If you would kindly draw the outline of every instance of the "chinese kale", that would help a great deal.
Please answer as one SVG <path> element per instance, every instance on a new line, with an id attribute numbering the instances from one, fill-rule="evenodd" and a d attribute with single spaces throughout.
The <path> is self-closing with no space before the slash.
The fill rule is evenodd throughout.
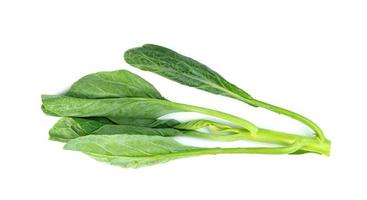
<path id="1" fill-rule="evenodd" d="M 88 75 L 75 82 L 65 94 L 59 95 L 42 95 L 42 110 L 49 115 L 63 117 L 49 130 L 49 139 L 67 143 L 64 149 L 80 151 L 98 160 L 107 162 L 114 165 L 133 168 L 160 163 L 179 158 L 193 156 L 211 154 L 243 153 L 260 154 L 294 154 L 313 153 L 329 155 L 330 147 L 330 141 L 326 139 L 321 129 L 312 121 L 294 112 L 257 100 L 235 85 L 227 81 L 220 75 L 201 63 L 163 47 L 151 44 L 125 51 L 124 57 L 127 63 L 140 69 L 153 72 L 183 84 L 217 94 L 233 98 L 244 102 L 252 106 L 265 108 L 275 112 L 289 116 L 309 126 L 313 131 L 314 136 L 309 137 L 265 129 L 259 127 L 245 119 L 219 111 L 201 107 L 173 102 L 166 99 L 148 82 L 136 75 L 126 70 L 120 70 L 108 72 L 100 72 Z M 280 145 L 280 147 L 238 148 L 206 148 L 183 145 L 175 140 L 175 136 L 186 136 L 203 138 L 220 141 L 249 140 Z M 174 119 L 160 119 L 164 115 L 178 112 L 195 112 L 218 118 L 228 122 L 224 123 L 204 119 L 181 122 Z M 200 132 L 204 128 L 208 129 L 208 133 Z"/>

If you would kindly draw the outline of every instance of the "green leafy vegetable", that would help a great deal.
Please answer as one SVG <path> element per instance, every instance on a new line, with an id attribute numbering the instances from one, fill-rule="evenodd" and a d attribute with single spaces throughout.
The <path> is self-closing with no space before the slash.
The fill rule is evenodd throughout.
<path id="1" fill-rule="evenodd" d="M 212 154 L 238 153 L 267 154 L 292 154 L 315 153 L 329 155 L 330 151 L 330 141 L 325 138 L 321 129 L 312 121 L 294 112 L 257 100 L 206 66 L 192 59 L 160 46 L 154 45 L 143 45 L 145 46 L 128 50 L 124 56 L 128 63 L 138 68 L 156 73 L 183 84 L 217 94 L 237 99 L 257 107 L 262 107 L 278 113 L 286 115 L 306 124 L 313 130 L 316 137 L 309 137 L 261 128 L 246 120 L 230 114 L 219 111 L 201 107 L 173 102 L 166 99 L 148 82 L 137 75 L 125 70 L 120 70 L 108 72 L 99 72 L 87 75 L 75 82 L 64 95 L 42 95 L 42 110 L 49 115 L 63 117 L 49 130 L 49 139 L 66 142 L 65 149 L 80 151 L 96 159 L 118 166 L 135 168 L 165 162 L 174 159 L 193 156 Z M 223 141 L 247 140 L 280 145 L 280 147 L 238 148 L 203 148 L 184 145 L 174 140 L 175 136 L 188 136 Z M 216 118 L 224 123 L 203 119 L 193 120 L 181 123 L 173 118 L 165 120 L 159 118 L 165 115 L 178 112 L 194 112 L 204 114 Z"/>

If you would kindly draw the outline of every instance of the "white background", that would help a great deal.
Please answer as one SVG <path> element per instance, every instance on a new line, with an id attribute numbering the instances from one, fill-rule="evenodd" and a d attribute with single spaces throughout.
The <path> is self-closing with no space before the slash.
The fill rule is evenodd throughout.
<path id="1" fill-rule="evenodd" d="M 1 92 L 0 199 L 193 199 L 299 199 L 366 199 L 366 152 L 367 133 L 365 128 L 366 118 L 367 17 L 365 1 L 192 1 L 135 0 L 131 1 L 39 1 L 0 1 L 0 82 Z M 309 154 L 296 156 L 232 155 L 204 156 L 177 160 L 164 164 L 138 169 L 124 169 L 97 162 L 81 153 L 64 151 L 61 143 L 48 141 L 48 130 L 57 118 L 45 116 L 40 109 L 40 94 L 58 94 L 83 75 L 99 71 L 127 69 L 139 74 L 155 85 L 164 96 L 172 100 L 226 111 L 253 121 L 259 126 L 307 134 L 308 130 L 296 122 L 263 110 L 253 108 L 231 99 L 207 93 L 183 86 L 153 74 L 135 69 L 127 65 L 121 58 L 124 51 L 146 43 L 153 43 L 163 45 L 203 62 L 257 98 L 288 108 L 308 116 L 319 124 L 332 142 L 331 157 Z"/>

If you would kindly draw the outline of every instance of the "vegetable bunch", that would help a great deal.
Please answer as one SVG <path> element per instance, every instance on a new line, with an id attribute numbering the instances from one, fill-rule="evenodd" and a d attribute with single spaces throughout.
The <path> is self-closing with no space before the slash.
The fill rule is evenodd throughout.
<path id="1" fill-rule="evenodd" d="M 62 117 L 49 131 L 49 139 L 66 143 L 64 149 L 80 151 L 98 160 L 119 166 L 135 168 L 165 162 L 174 159 L 193 156 L 211 154 L 245 153 L 258 154 L 294 154 L 313 153 L 329 155 L 330 141 L 326 139 L 321 129 L 312 121 L 294 112 L 258 100 L 225 79 L 217 73 L 206 66 L 192 59 L 160 46 L 148 44 L 141 47 L 131 49 L 125 52 L 124 58 L 127 63 L 142 70 L 153 72 L 182 84 L 216 94 L 236 99 L 252 106 L 265 108 L 274 112 L 288 116 L 305 124 L 313 130 L 313 136 L 308 137 L 261 128 L 245 119 L 219 111 L 201 107 L 173 102 L 166 99 L 148 82 L 137 75 L 125 70 L 120 70 L 108 72 L 100 72 L 88 75 L 75 82 L 65 94 L 59 95 L 42 95 L 42 110 L 49 115 Z M 206 148 L 190 146 L 179 143 L 173 138 L 177 136 L 188 136 L 220 141 L 249 140 L 279 145 L 279 147 L 222 148 Z M 195 112 L 218 118 L 229 123 L 213 121 L 204 119 L 181 122 L 174 119 L 160 119 L 164 115 L 178 112 Z M 202 128 L 206 128 L 209 132 L 201 132 Z"/>

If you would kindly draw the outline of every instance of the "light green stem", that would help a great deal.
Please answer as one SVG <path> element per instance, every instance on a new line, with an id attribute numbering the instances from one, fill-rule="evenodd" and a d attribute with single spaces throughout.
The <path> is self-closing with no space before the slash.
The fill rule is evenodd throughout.
<path id="1" fill-rule="evenodd" d="M 257 133 L 253 134 L 250 133 L 244 130 L 242 130 L 241 134 L 243 138 L 244 139 L 275 144 L 287 145 L 291 145 L 295 143 L 296 142 L 302 143 L 302 150 L 322 154 L 329 156 L 330 154 L 330 141 L 326 139 L 321 141 L 317 138 L 313 137 L 309 137 L 291 134 L 282 132 L 265 129 L 259 129 Z"/>
<path id="2" fill-rule="evenodd" d="M 174 158 L 178 158 L 192 156 L 206 155 L 225 154 L 289 154 L 293 153 L 297 151 L 302 147 L 300 143 L 293 143 L 295 144 L 285 147 L 263 147 L 257 148 L 259 147 L 239 148 L 204 148 L 189 150 L 184 152 L 180 152 L 170 153 L 168 156 L 167 154 L 154 156 L 156 158 L 162 157 L 163 158 L 167 158 L 169 157 Z"/>
<path id="3" fill-rule="evenodd" d="M 259 147 L 261 148 L 256 147 L 242 148 L 215 148 L 207 149 L 206 155 L 207 154 L 290 154 L 295 152 L 301 148 L 301 145 L 297 144 L 295 144 L 290 146 L 284 147 Z"/>
<path id="4" fill-rule="evenodd" d="M 297 135 L 276 131 L 265 129 L 258 129 L 258 132 L 254 133 L 251 133 L 243 129 L 235 129 L 237 130 L 235 134 L 224 135 L 220 135 L 211 133 L 203 133 L 196 131 L 184 131 L 185 135 L 197 137 L 201 138 L 205 138 L 220 141 L 227 141 L 248 140 L 267 143 L 283 145 L 289 147 L 296 143 L 302 144 L 299 150 L 321 154 L 329 156 L 330 154 L 330 141 L 328 140 L 321 141 L 318 139 L 313 137 L 309 137 Z"/>
<path id="5" fill-rule="evenodd" d="M 232 115 L 222 112 L 205 108 L 184 104 L 169 102 L 173 105 L 184 110 L 201 113 L 220 118 L 229 121 L 242 127 L 247 130 L 238 129 L 239 134 L 235 134 L 226 136 L 220 135 L 212 135 L 208 134 L 208 136 L 202 135 L 197 135 L 195 136 L 204 137 L 224 141 L 231 141 L 240 139 L 244 139 L 275 144 L 279 144 L 288 146 L 293 144 L 296 142 L 301 142 L 303 145 L 301 149 L 305 151 L 313 152 L 326 155 L 330 155 L 330 141 L 322 137 L 320 137 L 324 139 L 320 139 L 315 137 L 308 137 L 297 135 L 276 131 L 264 129 L 257 128 L 255 125 L 248 121 Z M 282 113 L 286 113 L 294 118 L 301 119 L 311 125 L 311 129 L 312 128 L 323 136 L 321 129 L 318 126 L 308 119 L 290 111 L 264 103 L 257 101 L 253 101 L 258 105 L 262 107 L 266 105 L 268 109 L 278 110 L 277 111 L 281 110 Z M 190 133 L 194 136 L 196 133 Z"/>
<path id="6" fill-rule="evenodd" d="M 256 133 L 258 129 L 257 126 L 250 122 L 246 120 L 233 115 L 218 111 L 206 108 L 185 104 L 176 103 L 172 102 L 168 102 L 175 107 L 180 108 L 183 110 L 200 113 L 219 118 L 226 120 L 244 128 L 248 130 L 252 133 Z"/>
<path id="7" fill-rule="evenodd" d="M 309 119 L 299 114 L 289 110 L 261 101 L 255 99 L 247 100 L 248 99 L 244 100 L 248 103 L 251 103 L 251 105 L 258 106 L 272 111 L 281 114 L 283 114 L 294 119 L 299 121 L 303 123 L 309 127 L 314 131 L 315 131 L 316 136 L 322 141 L 327 139 L 325 137 L 323 133 L 323 132 L 319 126 Z"/>
<path id="8" fill-rule="evenodd" d="M 197 131 L 186 131 L 182 130 L 185 136 L 191 136 L 201 138 L 205 138 L 213 140 L 222 141 L 234 141 L 243 139 L 243 137 L 242 135 L 237 133 L 238 134 L 221 135 L 213 133 L 204 133 Z"/>

